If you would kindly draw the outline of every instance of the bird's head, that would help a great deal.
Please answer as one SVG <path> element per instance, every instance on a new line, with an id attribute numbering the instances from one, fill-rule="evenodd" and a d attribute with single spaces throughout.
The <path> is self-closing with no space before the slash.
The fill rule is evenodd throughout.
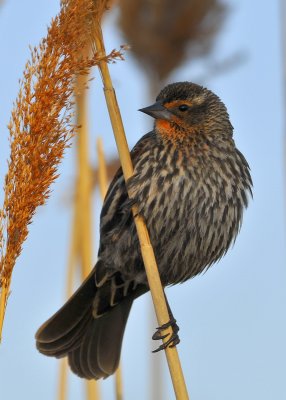
<path id="1" fill-rule="evenodd" d="M 232 135 L 232 128 L 226 108 L 219 98 L 211 91 L 199 85 L 189 82 L 178 82 L 167 86 L 161 91 L 153 105 L 139 110 L 155 118 L 155 130 L 164 137 L 183 139 L 192 135 L 204 133 L 206 135 L 218 135 L 222 132 L 226 134 Z"/>

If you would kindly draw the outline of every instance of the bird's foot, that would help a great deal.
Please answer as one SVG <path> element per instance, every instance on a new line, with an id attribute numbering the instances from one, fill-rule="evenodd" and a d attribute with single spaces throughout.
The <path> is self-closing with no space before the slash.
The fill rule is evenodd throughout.
<path id="1" fill-rule="evenodd" d="M 167 328 L 171 327 L 173 332 L 170 336 L 170 338 L 156 349 L 157 350 L 151 351 L 154 353 L 158 352 L 167 348 L 168 347 L 172 348 L 179 344 L 180 340 L 178 335 L 179 327 L 176 323 L 176 320 L 172 317 L 169 322 L 168 322 L 157 328 L 157 331 L 153 334 L 152 339 L 155 340 L 161 340 L 167 337 L 168 337 L 169 333 L 166 334 L 162 334 L 162 331 L 166 330 Z"/>

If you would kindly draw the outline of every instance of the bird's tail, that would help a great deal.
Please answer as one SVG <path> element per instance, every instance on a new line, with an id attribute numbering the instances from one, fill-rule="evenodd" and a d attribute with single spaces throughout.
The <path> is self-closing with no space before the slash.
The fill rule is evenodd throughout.
<path id="1" fill-rule="evenodd" d="M 97 289 L 95 282 L 94 270 L 74 294 L 59 311 L 40 327 L 36 334 L 37 347 L 40 352 L 48 356 L 61 357 L 68 356 L 69 363 L 72 370 L 81 377 L 88 379 L 95 379 L 104 378 L 114 373 L 119 364 L 122 341 L 125 328 L 134 297 L 127 297 L 100 317 L 93 318 L 93 304 Z"/>

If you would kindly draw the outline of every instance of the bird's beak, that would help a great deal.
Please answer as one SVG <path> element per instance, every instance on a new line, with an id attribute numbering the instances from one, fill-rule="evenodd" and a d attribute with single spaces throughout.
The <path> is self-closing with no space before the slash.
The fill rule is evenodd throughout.
<path id="1" fill-rule="evenodd" d="M 138 110 L 139 111 L 143 112 L 155 118 L 156 119 L 171 120 L 172 118 L 172 114 L 168 109 L 164 107 L 160 101 L 158 101 L 152 105 Z"/>

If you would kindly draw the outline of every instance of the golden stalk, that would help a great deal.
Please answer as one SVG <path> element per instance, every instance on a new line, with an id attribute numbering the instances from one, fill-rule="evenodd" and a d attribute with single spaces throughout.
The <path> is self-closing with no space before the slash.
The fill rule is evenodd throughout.
<path id="1" fill-rule="evenodd" d="M 107 166 L 104 154 L 102 138 L 98 136 L 97 141 L 97 148 L 98 170 L 98 180 L 100 192 L 102 200 L 104 200 L 108 188 L 107 167 Z M 117 370 L 116 369 L 115 378 L 115 379 L 116 400 L 122 400 L 123 398 L 122 376 L 120 364 Z"/>
<path id="2" fill-rule="evenodd" d="M 141 248 L 141 252 L 145 267 L 148 281 L 155 309 L 158 322 L 160 326 L 168 322 L 170 318 L 168 312 L 163 290 L 154 253 L 144 219 L 138 213 L 135 205 L 132 210 L 139 240 Z M 133 174 L 133 168 L 126 138 L 120 112 L 107 63 L 102 60 L 99 65 L 104 86 L 104 91 L 107 105 L 120 159 L 125 180 L 127 181 Z M 178 400 L 184 400 L 189 398 L 178 354 L 176 347 L 171 348 L 167 347 L 165 351 L 176 397 Z M 95 28 L 94 42 L 95 48 L 100 55 L 104 56 L 105 50 L 101 28 L 99 20 Z M 168 328 L 165 332 L 172 335 L 172 329 Z M 162 342 L 166 342 L 169 339 L 165 338 Z"/>
<path id="3" fill-rule="evenodd" d="M 79 250 L 79 246 L 80 240 L 78 228 L 79 222 L 79 211 L 75 205 L 75 198 L 74 201 L 74 205 L 73 216 L 71 236 L 71 240 L 69 252 L 67 271 L 66 294 L 66 298 L 70 298 L 73 292 L 73 288 L 75 279 L 76 263 L 78 260 Z"/>
<path id="4" fill-rule="evenodd" d="M 81 271 L 83 280 L 89 274 L 91 269 L 93 260 L 92 253 L 92 209 L 91 205 L 92 193 L 92 188 L 91 169 L 89 159 L 89 143 L 88 120 L 88 114 L 87 103 L 88 105 L 87 93 L 88 75 L 78 75 L 76 82 L 75 92 L 76 96 L 77 122 L 78 127 L 77 145 L 78 167 L 77 188 L 76 205 L 79 215 L 79 222 L 77 227 L 79 239 L 79 254 Z M 94 400 L 99 399 L 99 391 L 98 382 L 86 380 L 86 394 L 88 400 Z"/>
<path id="5" fill-rule="evenodd" d="M 97 148 L 98 168 L 98 181 L 100 193 L 102 200 L 104 200 L 107 190 L 108 186 L 107 167 L 104 154 L 102 138 L 98 136 L 97 141 Z"/>
<path id="6" fill-rule="evenodd" d="M 116 371 L 115 376 L 115 384 L 116 396 L 116 400 L 123 400 L 123 393 L 122 376 L 122 371 L 120 365 Z"/>
<path id="7" fill-rule="evenodd" d="M 78 231 L 79 215 L 79 211 L 76 206 L 76 193 L 75 193 L 73 205 L 73 216 L 71 234 L 71 238 L 67 268 L 66 296 L 68 298 L 72 295 L 73 289 L 73 285 L 75 278 L 75 271 L 76 263 L 78 258 L 79 250 L 79 238 Z M 62 360 L 61 359 L 59 376 L 58 395 L 58 400 L 67 400 L 67 386 L 68 366 L 66 358 Z"/>
<path id="8" fill-rule="evenodd" d="M 83 280 L 88 274 L 92 265 L 92 209 L 91 205 L 92 191 L 92 184 L 91 171 L 88 154 L 89 147 L 88 126 L 88 107 L 87 94 L 88 74 L 79 74 L 75 81 L 76 114 L 78 130 L 77 143 L 78 172 L 76 180 L 76 186 L 74 202 L 74 211 L 71 245 L 68 265 L 67 284 L 67 297 L 71 296 L 74 278 L 74 269 L 77 258 L 80 261 L 81 273 Z M 67 395 L 67 363 L 64 361 L 61 365 L 59 387 L 59 400 L 65 400 Z M 99 399 L 99 390 L 97 382 L 93 381 L 86 381 L 86 393 L 87 399 L 92 400 Z M 105 9 L 105 0 L 98 3 L 99 8 L 95 9 L 95 13 L 100 17 Z M 89 54 L 89 42 L 84 49 L 80 49 L 79 55 L 84 58 L 88 58 Z M 63 1 L 67 3 L 68 0 Z"/>
<path id="9" fill-rule="evenodd" d="M 100 398 L 99 390 L 99 386 L 97 381 L 95 380 L 87 380 L 86 383 L 86 389 L 87 399 L 90 400 L 96 400 Z"/>
<path id="10" fill-rule="evenodd" d="M 91 174 L 91 170 L 89 160 L 88 114 L 87 106 L 88 108 L 87 92 L 86 88 L 88 83 L 88 75 L 81 75 L 77 77 L 75 93 L 76 92 L 77 125 L 79 126 L 77 138 L 78 175 L 78 179 L 77 202 L 80 215 L 79 224 L 77 228 L 80 232 L 80 239 L 79 243 L 80 251 L 80 260 L 83 278 L 85 278 L 90 272 L 92 264 L 92 216 L 91 199 L 92 195 Z"/>
<path id="11" fill-rule="evenodd" d="M 67 382 L 68 366 L 67 359 L 65 358 L 60 360 L 59 380 L 58 393 L 58 400 L 66 400 L 67 398 Z"/>
<path id="12" fill-rule="evenodd" d="M 107 175 L 107 180 L 110 181 L 112 180 L 115 174 L 120 166 L 120 162 L 118 158 L 115 156 L 107 163 L 106 167 Z M 96 168 L 94 168 L 92 174 L 93 175 L 92 184 L 93 190 L 98 186 L 99 182 L 99 172 L 98 167 Z"/>

